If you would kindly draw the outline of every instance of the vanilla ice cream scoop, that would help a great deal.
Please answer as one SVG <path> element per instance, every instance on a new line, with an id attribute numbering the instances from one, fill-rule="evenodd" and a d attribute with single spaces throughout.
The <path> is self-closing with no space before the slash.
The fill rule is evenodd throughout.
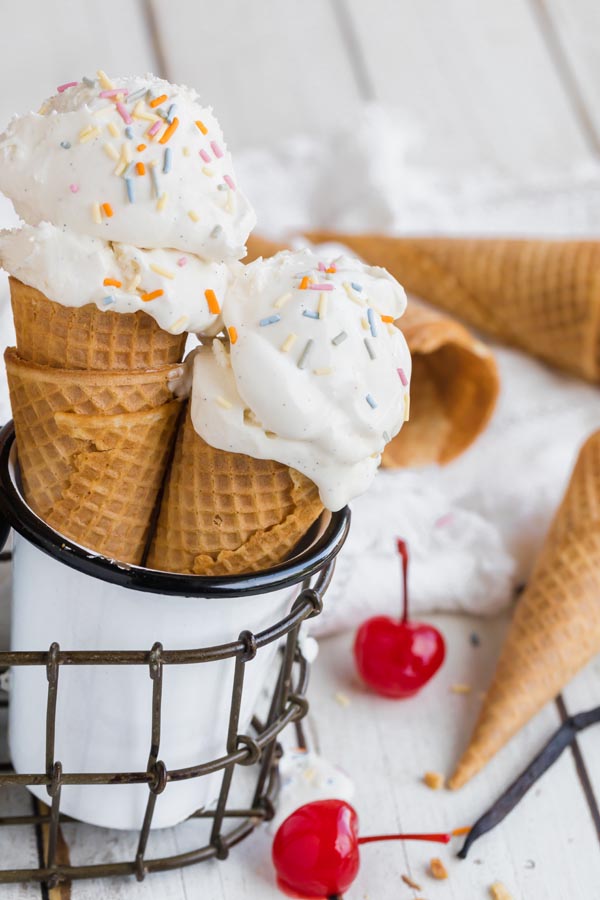
<path id="1" fill-rule="evenodd" d="M 231 278 L 230 269 L 227 264 L 205 261 L 196 256 L 169 249 L 142 250 L 129 244 L 111 243 L 92 237 L 62 230 L 48 223 L 25 227 L 0 233 L 0 264 L 15 277 L 65 306 L 80 307 L 93 302 L 99 309 L 123 313 L 133 313 L 140 310 L 152 316 L 163 329 L 178 334 L 185 331 L 212 335 L 222 330 L 221 305 Z"/>
<path id="2" fill-rule="evenodd" d="M 395 436 L 408 416 L 411 357 L 402 332 L 393 323 L 405 311 L 406 297 L 402 287 L 383 269 L 368 266 L 344 256 L 333 261 L 321 260 L 309 250 L 284 253 L 237 268 L 222 311 L 230 344 L 218 340 L 197 350 L 192 359 L 191 417 L 196 430 L 212 447 L 278 461 L 300 471 L 317 484 L 324 506 L 335 511 L 367 489 L 377 469 L 385 444 Z"/>
<path id="3" fill-rule="evenodd" d="M 14 118 L 0 138 L 0 190 L 11 199 L 19 216 L 33 226 L 45 221 L 78 234 L 145 248 L 168 248 L 196 254 L 207 260 L 237 259 L 244 255 L 246 238 L 256 222 L 254 212 L 237 184 L 231 158 L 217 120 L 192 89 L 171 84 L 151 75 L 110 79 L 102 72 L 99 77 L 64 86 L 36 112 Z"/>

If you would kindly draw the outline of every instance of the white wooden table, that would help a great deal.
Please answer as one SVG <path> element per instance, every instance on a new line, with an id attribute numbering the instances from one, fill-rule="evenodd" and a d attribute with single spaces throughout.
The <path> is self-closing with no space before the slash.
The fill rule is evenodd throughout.
<path id="1" fill-rule="evenodd" d="M 419 122 L 426 138 L 418 158 L 445 173 L 459 173 L 484 166 L 503 174 L 597 162 L 600 150 L 600 4 L 592 0 L 369 0 L 256 0 L 250 4 L 226 0 L 105 0 L 101 3 L 48 0 L 22 0 L 2 7 L 0 124 L 14 112 L 35 106 L 55 85 L 101 67 L 110 72 L 150 70 L 195 86 L 214 105 L 233 151 L 307 132 L 325 132 L 350 121 L 364 101 L 377 100 Z M 324 641 L 312 676 L 310 733 L 320 752 L 345 768 L 357 783 L 356 804 L 365 832 L 419 829 L 448 829 L 472 822 L 533 755 L 566 714 L 599 704 L 600 661 L 596 660 L 514 740 L 480 777 L 458 794 L 430 791 L 419 781 L 425 769 L 449 772 L 472 724 L 506 627 L 506 618 L 488 622 L 462 617 L 435 617 L 447 639 L 450 657 L 440 675 L 419 698 L 399 704 L 374 698 L 359 687 L 353 675 L 349 634 Z M 517 900 L 600 899 L 600 729 L 591 729 L 568 751 L 501 828 L 475 846 L 468 861 L 460 862 L 448 851 L 417 844 L 364 847 L 363 866 L 348 900 L 387 900 L 418 897 L 469 900 L 488 896 L 489 884 L 501 879 Z M 136 881 L 89 882 L 51 891 L 50 899 L 191 900 L 200 896 L 216 900 L 279 898 L 269 860 L 271 836 L 266 828 L 234 851 L 229 860 Z M 0 863 L 37 864 L 40 838 L 32 828 L 0 833 Z M 131 848 L 129 837 L 109 832 L 98 841 L 96 860 L 115 859 Z M 0 900 L 49 897 L 39 886 L 0 887 Z M 433 882 L 424 871 L 431 855 L 442 855 L 451 873 L 447 882 Z M 171 830 L 156 837 L 156 851 L 177 852 L 179 837 Z M 7 799 L 14 812 L 31 809 L 28 794 L 13 791 Z M 91 835 L 64 829 L 73 857 Z M 459 681 L 474 686 L 469 695 L 453 694 L 449 687 Z M 400 882 L 402 872 L 423 884 L 420 893 Z M 481 638 L 477 648 L 468 639 L 473 631 Z M 340 692 L 351 701 L 343 706 L 335 697 Z"/>

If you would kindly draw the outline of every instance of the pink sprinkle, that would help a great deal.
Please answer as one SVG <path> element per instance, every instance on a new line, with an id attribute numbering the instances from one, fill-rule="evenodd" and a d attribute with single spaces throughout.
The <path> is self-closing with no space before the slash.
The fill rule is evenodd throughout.
<path id="1" fill-rule="evenodd" d="M 215 141 L 211 141 L 210 145 L 216 158 L 221 158 L 223 157 L 223 153 L 221 148 L 220 147 Z"/>
<path id="2" fill-rule="evenodd" d="M 435 523 L 435 527 L 443 527 L 452 523 L 454 519 L 454 515 L 452 512 L 448 512 L 448 513 L 444 515 L 437 519 Z"/>
<path id="3" fill-rule="evenodd" d="M 408 381 L 405 373 L 403 369 L 398 367 L 397 372 L 400 378 L 401 382 L 403 386 L 407 386 L 408 385 Z"/>
<path id="4" fill-rule="evenodd" d="M 69 188 L 72 193 L 77 193 L 79 190 L 79 185 L 77 184 L 73 183 L 69 185 Z"/>
<path id="5" fill-rule="evenodd" d="M 326 268 L 323 262 L 321 261 L 319 261 L 318 266 L 319 271 L 325 272 L 326 270 Z"/>
<path id="6" fill-rule="evenodd" d="M 72 82 L 65 83 L 57 87 L 57 91 L 58 93 L 62 93 L 69 88 L 78 85 L 78 81 L 70 81 Z"/>
<path id="7" fill-rule="evenodd" d="M 187 257 L 183 256 L 177 260 L 177 265 L 180 267 L 184 267 L 187 263 Z"/>
<path id="8" fill-rule="evenodd" d="M 127 125 L 134 123 L 132 118 L 127 110 L 121 102 L 116 102 L 116 108 L 119 114 Z"/>
<path id="9" fill-rule="evenodd" d="M 210 155 L 208 154 L 206 150 L 202 149 L 198 152 L 204 162 L 209 163 L 211 160 Z"/>
<path id="10" fill-rule="evenodd" d="M 129 92 L 127 89 L 117 88 L 116 89 L 106 90 L 99 93 L 99 97 L 104 98 L 112 98 L 121 95 L 127 96 Z"/>
<path id="11" fill-rule="evenodd" d="M 326 283 L 324 284 L 315 284 L 309 285 L 309 290 L 322 291 L 330 291 L 334 290 L 334 285 L 330 283 Z"/>
<path id="12" fill-rule="evenodd" d="M 148 130 L 148 134 L 149 136 L 153 136 L 159 131 L 163 124 L 163 122 L 159 120 L 159 121 L 155 122 Z"/>
<path id="13" fill-rule="evenodd" d="M 236 190 L 236 187 L 234 182 L 230 175 L 227 174 L 223 176 L 224 183 L 225 182 L 232 191 Z"/>

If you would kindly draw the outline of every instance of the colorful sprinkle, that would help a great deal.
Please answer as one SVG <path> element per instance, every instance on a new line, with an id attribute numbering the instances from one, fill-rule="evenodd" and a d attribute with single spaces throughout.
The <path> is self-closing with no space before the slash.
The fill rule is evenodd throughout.
<path id="1" fill-rule="evenodd" d="M 322 368 L 315 369 L 313 370 L 313 374 L 320 376 L 329 375 L 333 373 L 333 368 L 329 367 L 320 367 Z"/>
<path id="2" fill-rule="evenodd" d="M 195 124 L 204 136 L 208 133 L 208 130 L 202 121 L 198 120 L 196 120 Z"/>
<path id="3" fill-rule="evenodd" d="M 226 184 L 230 189 L 230 190 L 234 191 L 236 190 L 236 186 L 233 180 L 229 174 L 224 174 L 223 179 Z"/>
<path id="4" fill-rule="evenodd" d="M 188 264 L 186 263 L 188 262 L 187 257 L 183 256 L 177 260 L 177 264 L 179 267 L 183 267 Z"/>
<path id="5" fill-rule="evenodd" d="M 101 224 L 102 220 L 100 205 L 97 202 L 92 205 L 92 215 L 93 219 L 96 224 Z"/>
<path id="6" fill-rule="evenodd" d="M 152 292 L 146 293 L 141 294 L 140 299 L 145 302 L 148 302 L 158 298 L 164 295 L 164 290 L 159 289 Z"/>
<path id="7" fill-rule="evenodd" d="M 114 213 L 111 204 L 107 202 L 106 202 L 102 204 L 102 210 L 107 218 L 113 217 Z"/>
<path id="8" fill-rule="evenodd" d="M 150 267 L 157 275 L 161 275 L 163 278 L 175 278 L 175 272 L 171 272 L 171 269 L 166 269 L 160 266 L 155 263 L 150 263 Z"/>
<path id="9" fill-rule="evenodd" d="M 77 86 L 79 82 L 75 81 L 71 81 L 60 85 L 56 89 L 58 93 L 62 93 L 66 90 L 71 87 Z"/>
<path id="10" fill-rule="evenodd" d="M 406 393 L 404 396 L 404 422 L 409 421 L 410 417 L 410 394 Z"/>
<path id="11" fill-rule="evenodd" d="M 119 96 L 127 97 L 129 90 L 120 88 L 112 89 L 100 91 L 99 96 L 102 98 L 113 98 Z"/>
<path id="12" fill-rule="evenodd" d="M 308 289 L 309 283 L 309 277 L 305 275 L 302 279 L 298 289 L 300 290 L 304 290 Z"/>
<path id="13" fill-rule="evenodd" d="M 391 440 L 390 436 L 388 432 L 384 430 L 382 435 L 385 442 L 387 443 Z"/>
<path id="14" fill-rule="evenodd" d="M 282 308 L 285 304 L 291 298 L 292 294 L 289 292 L 279 297 L 274 303 L 273 306 L 278 309 Z"/>
<path id="15" fill-rule="evenodd" d="M 188 157 L 191 155 L 191 151 L 189 147 L 188 146 L 184 146 L 182 149 L 182 152 L 184 156 Z"/>
<path id="16" fill-rule="evenodd" d="M 281 352 L 286 353 L 290 351 L 294 344 L 297 339 L 297 335 L 294 333 L 290 333 L 286 338 L 280 348 Z"/>
<path id="17" fill-rule="evenodd" d="M 364 330 L 369 330 L 369 323 L 366 317 L 361 317 L 361 325 Z"/>
<path id="18" fill-rule="evenodd" d="M 172 121 L 177 110 L 177 105 L 172 103 L 168 110 L 167 115 L 167 120 L 170 124 Z"/>
<path id="19" fill-rule="evenodd" d="M 330 283 L 326 283 L 324 284 L 310 284 L 310 290 L 321 291 L 334 291 L 334 285 Z"/>
<path id="20" fill-rule="evenodd" d="M 142 152 L 146 149 L 147 145 L 142 143 L 138 145 L 137 145 L 136 149 L 138 152 Z"/>
<path id="21" fill-rule="evenodd" d="M 219 314 L 221 310 L 220 306 L 214 291 L 212 289 L 208 289 L 204 291 L 210 314 Z"/>
<path id="22" fill-rule="evenodd" d="M 167 174 L 171 171 L 172 161 L 172 149 L 169 147 L 165 148 L 163 163 L 163 173 Z"/>
<path id="23" fill-rule="evenodd" d="M 331 343 L 336 346 L 340 344 L 347 339 L 348 335 L 345 331 L 342 331 L 332 339 Z"/>
<path id="24" fill-rule="evenodd" d="M 103 298 L 103 305 L 107 306 L 113 303 L 114 302 L 114 298 L 110 295 Z"/>
<path id="25" fill-rule="evenodd" d="M 133 182 L 131 178 L 125 178 L 125 183 L 129 202 L 134 204 L 135 200 L 135 196 Z"/>
<path id="26" fill-rule="evenodd" d="M 149 102 L 149 106 L 154 109 L 164 103 L 168 98 L 166 94 L 162 94 Z"/>
<path id="27" fill-rule="evenodd" d="M 117 127 L 114 122 L 109 122 L 106 127 L 109 132 L 111 136 L 116 138 L 119 137 L 119 131 Z"/>
<path id="28" fill-rule="evenodd" d="M 365 399 L 369 406 L 373 409 L 377 408 L 377 403 L 374 399 L 370 393 L 366 395 Z"/>
<path id="29" fill-rule="evenodd" d="M 129 94 L 127 98 L 128 102 L 135 102 L 142 98 L 147 92 L 146 88 L 141 88 L 131 94 Z"/>
<path id="30" fill-rule="evenodd" d="M 138 175 L 143 176 L 146 174 L 146 168 L 144 163 L 140 161 L 136 163 L 136 170 Z"/>
<path id="31" fill-rule="evenodd" d="M 106 90 L 111 90 L 115 88 L 114 82 L 109 78 L 103 70 L 97 70 L 97 77 L 99 81 L 102 88 Z"/>
<path id="32" fill-rule="evenodd" d="M 62 141 L 61 140 L 60 145 L 63 149 L 70 149 L 71 147 L 71 143 L 68 141 Z"/>
<path id="33" fill-rule="evenodd" d="M 112 144 L 106 143 L 103 145 L 103 149 L 107 156 L 114 160 L 118 161 L 120 157 L 118 152 Z"/>
<path id="34" fill-rule="evenodd" d="M 315 311 L 309 310 L 304 310 L 303 312 L 303 316 L 306 317 L 313 319 L 319 319 L 319 313 Z"/>
<path id="35" fill-rule="evenodd" d="M 223 183 L 221 183 L 217 185 L 217 190 L 221 191 L 225 191 L 228 190 L 227 185 Z M 211 173 L 212 175 L 212 170 Z"/>
<path id="36" fill-rule="evenodd" d="M 231 409 L 233 406 L 233 404 L 220 395 L 216 397 L 215 402 L 220 406 L 225 409 Z"/>
<path id="37" fill-rule="evenodd" d="M 387 323 L 392 323 L 395 321 L 393 316 L 381 315 L 381 318 L 382 322 Z"/>
<path id="38" fill-rule="evenodd" d="M 97 127 L 88 126 L 82 130 L 79 134 L 79 139 L 80 143 L 84 143 L 90 140 L 95 137 L 100 133 L 100 129 Z"/>
<path id="39" fill-rule="evenodd" d="M 205 165 L 202 169 L 203 174 L 208 177 L 213 177 L 214 175 L 214 171 Z M 220 187 L 219 185 L 218 188 Z"/>
<path id="40" fill-rule="evenodd" d="M 377 332 L 375 314 L 374 310 L 370 306 L 367 311 L 368 323 L 373 337 L 377 337 Z"/>
<path id="41" fill-rule="evenodd" d="M 210 141 L 210 145 L 215 157 L 218 158 L 223 158 L 223 152 L 219 144 L 215 141 Z"/>
<path id="42" fill-rule="evenodd" d="M 364 343 L 370 358 L 372 360 L 376 359 L 376 354 L 371 342 L 369 338 L 364 338 Z"/>
<path id="43" fill-rule="evenodd" d="M 337 267 L 333 264 L 326 268 L 326 273 L 331 274 L 335 274 L 337 271 Z"/>
<path id="44" fill-rule="evenodd" d="M 354 296 L 350 283 L 346 282 L 343 282 L 343 287 L 349 299 L 361 306 L 366 305 L 364 301 L 360 298 Z"/>
<path id="45" fill-rule="evenodd" d="M 211 162 L 211 158 L 207 151 L 203 149 L 199 150 L 199 154 L 203 161 L 207 163 Z"/>
<path id="46" fill-rule="evenodd" d="M 318 314 L 320 319 L 324 319 L 326 315 L 327 311 L 327 296 L 325 293 L 321 293 L 318 308 Z"/>
<path id="47" fill-rule="evenodd" d="M 183 315 L 178 319 L 170 326 L 168 330 L 172 333 L 176 334 L 181 332 L 189 320 L 187 315 Z"/>
<path id="48" fill-rule="evenodd" d="M 221 225 L 217 224 L 212 230 L 210 234 L 210 237 L 214 239 L 218 237 L 222 233 L 223 229 Z"/>
<path id="49" fill-rule="evenodd" d="M 408 380 L 404 371 L 403 368 L 398 368 L 397 371 L 398 374 L 401 382 L 404 387 L 408 386 Z"/>
<path id="50" fill-rule="evenodd" d="M 125 128 L 125 132 L 126 136 L 130 139 L 133 139 L 133 131 L 131 127 L 132 126 L 129 126 Z"/>
<path id="51" fill-rule="evenodd" d="M 147 136 L 154 138 L 163 126 L 163 123 L 160 121 L 155 121 L 150 127 L 147 132 Z"/>
<path id="52" fill-rule="evenodd" d="M 166 144 L 169 140 L 176 130 L 179 124 L 179 119 L 175 116 L 168 126 L 161 138 L 160 137 L 159 143 Z"/>
<path id="53" fill-rule="evenodd" d="M 78 184 L 74 183 L 73 183 L 69 185 L 69 188 L 72 193 L 76 193 L 78 192 L 80 188 Z"/>
<path id="54" fill-rule="evenodd" d="M 131 125 L 133 120 L 131 116 L 126 108 L 121 101 L 116 103 L 116 107 L 117 111 L 125 123 L 127 125 Z"/>
<path id="55" fill-rule="evenodd" d="M 104 287 L 105 286 L 113 286 L 117 288 L 119 288 L 122 286 L 122 282 L 116 279 L 110 278 L 105 278 L 103 282 Z"/>
<path id="56" fill-rule="evenodd" d="M 82 76 L 82 81 L 86 86 L 91 88 L 95 86 L 95 80 L 90 78 L 86 76 Z"/>
<path id="57" fill-rule="evenodd" d="M 199 217 L 196 211 L 192 210 L 188 210 L 188 216 L 193 222 L 197 222 L 199 221 Z"/>
<path id="58" fill-rule="evenodd" d="M 304 369 L 306 367 L 307 359 L 311 349 L 314 342 L 313 339 L 309 339 L 306 344 L 300 357 L 296 366 L 300 369 Z"/>
<path id="59" fill-rule="evenodd" d="M 318 262 L 318 267 L 317 267 L 319 271 L 325 272 L 326 270 L 325 264 L 321 261 Z"/>
<path id="60" fill-rule="evenodd" d="M 264 327 L 278 322 L 281 320 L 281 316 L 278 314 L 274 314 L 259 320 L 259 327 Z"/>
<path id="61" fill-rule="evenodd" d="M 164 191 L 158 200 L 156 206 L 158 211 L 161 212 L 163 211 L 166 205 L 168 198 L 168 193 Z"/>
<path id="62" fill-rule="evenodd" d="M 149 166 L 150 175 L 154 191 L 157 198 L 160 196 L 160 186 L 158 176 L 156 169 L 156 161 L 153 161 Z"/>
<path id="63" fill-rule="evenodd" d="M 238 338 L 238 335 L 237 330 L 234 325 L 227 328 L 230 340 L 230 341 L 232 345 L 236 343 Z"/>
<path id="64" fill-rule="evenodd" d="M 362 292 L 363 288 L 360 284 L 353 282 L 351 282 L 351 286 L 354 290 L 358 292 Z"/>

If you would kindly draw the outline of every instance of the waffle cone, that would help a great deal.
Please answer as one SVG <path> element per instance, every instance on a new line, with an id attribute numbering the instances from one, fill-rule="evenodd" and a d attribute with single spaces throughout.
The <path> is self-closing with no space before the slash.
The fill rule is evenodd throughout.
<path id="1" fill-rule="evenodd" d="M 79 417 L 88 425 L 96 419 L 107 426 L 118 417 L 160 409 L 174 398 L 168 383 L 174 372 L 172 365 L 145 372 L 101 372 L 57 369 L 25 362 L 19 357 L 15 348 L 10 348 L 4 353 L 25 499 L 39 516 L 48 522 L 52 510 L 59 503 L 73 473 L 73 456 L 80 452 L 83 438 L 75 436 L 73 427 L 66 428 L 64 414 Z M 147 453 L 150 440 L 148 435 L 145 439 Z M 120 423 L 125 427 L 127 419 Z"/>
<path id="2" fill-rule="evenodd" d="M 600 241 L 576 241 L 434 238 L 399 238 L 374 235 L 347 235 L 320 232 L 307 235 L 314 242 L 338 240 L 370 263 L 386 267 L 403 284 L 407 291 L 453 314 L 502 341 L 541 358 L 552 365 L 594 382 L 600 381 Z"/>
<path id="3" fill-rule="evenodd" d="M 80 307 L 68 307 L 53 301 L 37 290 L 11 277 L 9 281 L 18 352 L 22 359 L 39 364 L 67 369 L 112 370 L 132 370 L 156 368 L 181 361 L 183 355 L 187 334 L 174 335 L 161 329 L 154 319 L 143 312 L 127 314 L 99 310 L 93 303 Z"/>
<path id="4" fill-rule="evenodd" d="M 495 407 L 499 389 L 499 377 L 492 353 L 464 327 L 450 317 L 411 300 L 404 315 L 397 323 L 406 338 L 412 356 L 411 399 L 410 419 L 387 447 L 383 456 L 383 466 L 391 468 L 449 462 L 466 450 L 486 427 Z M 249 258 L 268 257 L 284 247 L 253 234 L 248 241 Z"/>
<path id="5" fill-rule="evenodd" d="M 498 750 L 549 701 L 555 697 L 563 687 L 600 649 L 600 432 L 596 432 L 582 449 L 564 499 L 558 511 L 527 588 L 519 602 L 505 641 L 492 683 L 487 693 L 470 743 L 449 783 L 451 788 L 459 788 L 483 767 Z"/>
<path id="6" fill-rule="evenodd" d="M 202 575 L 230 575 L 253 572 L 273 566 L 284 560 L 318 517 L 323 509 L 315 485 L 301 474 L 279 463 L 227 452 L 211 447 L 195 432 L 189 410 L 179 430 L 174 457 L 161 506 L 157 527 L 148 558 L 148 566 L 159 570 Z"/>

